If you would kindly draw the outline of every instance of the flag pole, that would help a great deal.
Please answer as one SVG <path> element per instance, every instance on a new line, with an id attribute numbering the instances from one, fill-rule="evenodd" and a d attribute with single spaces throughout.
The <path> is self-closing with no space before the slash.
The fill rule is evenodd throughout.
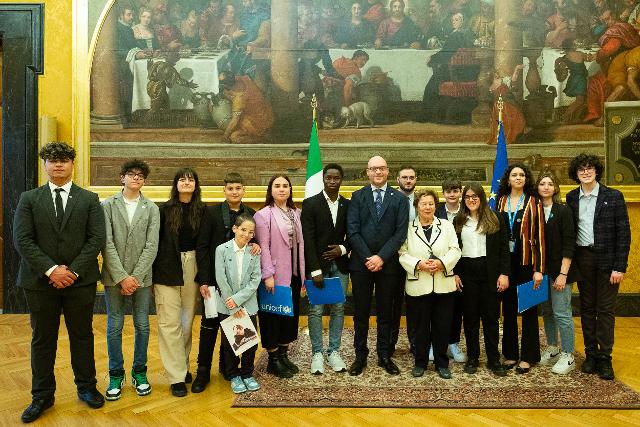
<path id="1" fill-rule="evenodd" d="M 502 95 L 500 95 L 497 103 L 498 109 L 498 120 L 501 124 L 503 119 L 502 119 L 504 104 L 503 100 Z M 314 119 L 315 117 L 315 108 L 314 110 Z"/>
<path id="2" fill-rule="evenodd" d="M 313 121 L 315 124 L 316 120 L 316 111 L 318 104 L 315 92 L 312 96 L 311 105 L 313 112 Z"/>

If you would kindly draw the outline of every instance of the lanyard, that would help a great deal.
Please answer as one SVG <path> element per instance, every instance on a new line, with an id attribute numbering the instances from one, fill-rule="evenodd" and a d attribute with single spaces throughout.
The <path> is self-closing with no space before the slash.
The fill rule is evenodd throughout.
<path id="1" fill-rule="evenodd" d="M 511 199 L 509 195 L 508 200 L 508 212 L 510 231 L 511 236 L 511 240 L 515 240 L 513 233 L 513 231 L 515 220 L 516 217 L 520 207 L 524 199 L 524 193 L 523 193 L 520 198 L 515 210 L 512 214 L 510 201 Z"/>

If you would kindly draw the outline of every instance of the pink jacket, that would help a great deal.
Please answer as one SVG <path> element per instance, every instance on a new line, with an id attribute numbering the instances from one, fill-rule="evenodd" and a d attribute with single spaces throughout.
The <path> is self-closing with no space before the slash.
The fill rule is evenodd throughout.
<path id="1" fill-rule="evenodd" d="M 291 248 L 289 245 L 289 237 L 287 231 L 287 225 L 283 217 L 276 212 L 277 207 L 273 207 L 267 206 L 258 211 L 254 216 L 256 223 L 256 238 L 261 248 L 261 260 L 262 278 L 265 279 L 274 276 L 276 285 L 290 285 L 292 275 Z M 304 261 L 304 246 L 300 216 L 300 209 L 294 209 L 295 224 L 298 240 L 298 248 L 299 270 L 302 275 L 301 280 L 304 281 L 305 264 Z"/>

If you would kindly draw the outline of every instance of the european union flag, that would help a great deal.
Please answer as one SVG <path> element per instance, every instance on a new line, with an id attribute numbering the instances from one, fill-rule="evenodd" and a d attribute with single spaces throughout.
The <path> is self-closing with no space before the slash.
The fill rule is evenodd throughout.
<path id="1" fill-rule="evenodd" d="M 497 194 L 500 182 L 500 180 L 508 166 L 507 149 L 502 120 L 499 120 L 498 125 L 499 126 L 498 133 L 496 150 L 496 154 L 494 162 L 492 182 L 489 202 L 489 207 L 494 210 L 496 209 L 497 198 Z"/>

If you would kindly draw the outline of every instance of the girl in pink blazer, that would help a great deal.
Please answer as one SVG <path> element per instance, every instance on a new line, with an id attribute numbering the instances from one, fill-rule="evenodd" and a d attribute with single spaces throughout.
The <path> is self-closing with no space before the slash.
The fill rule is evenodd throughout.
<path id="1" fill-rule="evenodd" d="M 261 260 L 262 276 L 267 290 L 273 290 L 275 285 L 291 286 L 293 301 L 293 316 L 285 316 L 259 311 L 259 320 L 262 345 L 269 353 L 267 371 L 281 378 L 290 378 L 300 370 L 288 359 L 288 345 L 297 339 L 300 295 L 305 268 L 304 261 L 304 245 L 300 217 L 300 211 L 293 202 L 291 182 L 288 176 L 283 174 L 276 174 L 269 181 L 264 207 L 255 214 L 256 228 L 256 238 L 261 248 Z"/>

